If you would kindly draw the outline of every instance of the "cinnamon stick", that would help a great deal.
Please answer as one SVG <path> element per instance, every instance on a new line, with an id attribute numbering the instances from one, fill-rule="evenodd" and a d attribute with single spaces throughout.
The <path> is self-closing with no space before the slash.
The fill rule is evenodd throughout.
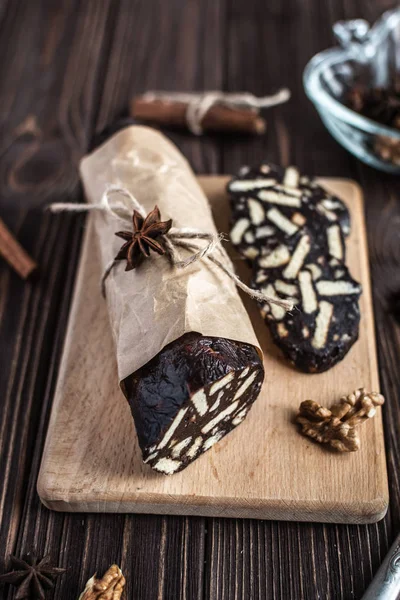
<path id="1" fill-rule="evenodd" d="M 258 114 L 254 111 L 227 107 L 222 105 L 215 105 L 210 108 L 205 115 L 201 124 L 203 130 L 212 131 L 235 132 L 256 134 L 260 135 L 265 133 L 267 124 L 265 120 Z M 149 100 L 140 96 L 133 99 L 131 103 L 131 116 L 143 122 L 167 126 L 183 128 L 187 128 L 186 112 L 188 104 L 183 102 L 169 101 L 158 99 Z"/>
<path id="2" fill-rule="evenodd" d="M 0 253 L 3 257 L 23 279 L 29 278 L 37 269 L 37 264 L 25 251 L 6 226 L 4 222 L 0 219 Z"/>

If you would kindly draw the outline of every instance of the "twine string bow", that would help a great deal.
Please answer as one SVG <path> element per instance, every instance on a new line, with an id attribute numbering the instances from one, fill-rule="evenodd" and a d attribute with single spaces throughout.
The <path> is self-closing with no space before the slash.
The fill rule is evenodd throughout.
<path id="1" fill-rule="evenodd" d="M 196 262 L 202 260 L 208 260 L 212 262 L 223 272 L 243 291 L 252 298 L 260 302 L 276 304 L 287 310 L 293 310 L 293 301 L 275 298 L 247 286 L 235 273 L 231 262 L 221 242 L 224 238 L 223 234 L 215 234 L 191 228 L 171 228 L 166 234 L 162 236 L 167 258 L 173 267 L 179 269 L 185 269 Z M 54 213 L 65 212 L 85 212 L 98 211 L 103 212 L 117 221 L 123 222 L 124 226 L 132 227 L 132 215 L 134 210 L 138 211 L 144 219 L 147 215 L 144 208 L 134 196 L 125 188 L 115 185 L 109 185 L 105 190 L 99 204 L 54 203 L 49 206 L 50 211 Z M 112 270 L 119 261 L 113 259 L 107 265 L 102 276 L 101 284 L 103 296 L 105 294 L 105 283 Z M 189 251 L 189 256 L 182 258 L 179 250 Z M 118 196 L 111 200 L 114 195 Z"/>
<path id="2" fill-rule="evenodd" d="M 222 105 L 232 109 L 244 109 L 254 112 L 258 114 L 262 108 L 267 108 L 281 104 L 289 100 L 290 96 L 290 92 L 287 88 L 283 88 L 273 95 L 258 97 L 248 92 L 230 93 L 219 91 L 211 91 L 200 93 L 151 91 L 144 94 L 143 99 L 148 101 L 159 100 L 177 102 L 181 102 L 187 104 L 186 117 L 187 126 L 192 133 L 196 135 L 202 135 L 203 131 L 202 122 L 205 116 L 210 109 L 217 105 Z"/>

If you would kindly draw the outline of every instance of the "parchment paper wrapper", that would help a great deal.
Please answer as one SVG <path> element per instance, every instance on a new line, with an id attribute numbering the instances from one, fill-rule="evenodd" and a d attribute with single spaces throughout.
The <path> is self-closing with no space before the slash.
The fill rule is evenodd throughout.
<path id="1" fill-rule="evenodd" d="M 136 270 L 125 272 L 126 260 L 119 261 L 106 280 L 106 298 L 111 326 L 116 346 L 119 380 L 123 380 L 156 356 L 165 346 L 188 332 L 197 332 L 205 336 L 226 338 L 251 344 L 261 352 L 249 318 L 233 282 L 211 261 L 204 259 L 184 269 L 173 268 L 166 257 L 153 253 Z M 107 186 L 113 184 L 128 189 L 144 207 L 147 213 L 158 204 L 162 220 L 173 219 L 173 227 L 180 228 L 188 227 L 212 233 L 216 231 L 208 201 L 198 184 L 188 163 L 174 145 L 160 133 L 148 127 L 132 126 L 117 133 L 104 144 L 82 160 L 80 168 L 87 201 L 98 204 Z M 114 235 L 116 231 L 127 229 L 126 225 L 105 213 L 97 212 L 88 217 L 94 219 L 100 250 L 102 265 L 104 269 L 116 255 L 124 241 Z"/>

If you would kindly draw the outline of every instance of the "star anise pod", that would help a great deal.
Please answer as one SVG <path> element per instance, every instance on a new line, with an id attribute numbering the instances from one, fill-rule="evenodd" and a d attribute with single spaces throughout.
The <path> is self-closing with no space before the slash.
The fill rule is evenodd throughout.
<path id="1" fill-rule="evenodd" d="M 55 567 L 50 564 L 50 556 L 48 555 L 39 560 L 34 554 L 30 554 L 23 559 L 10 555 L 10 559 L 13 570 L 0 576 L 0 583 L 9 583 L 18 588 L 15 596 L 15 600 L 26 600 L 28 599 L 45 600 L 45 590 L 52 589 L 56 578 L 64 573 L 66 569 Z"/>
<path id="2" fill-rule="evenodd" d="M 136 209 L 133 214 L 133 232 L 125 231 L 116 232 L 115 235 L 126 240 L 114 260 L 118 260 L 127 259 L 126 271 L 130 271 L 138 266 L 144 257 L 150 257 L 150 249 L 161 255 L 165 254 L 165 249 L 161 237 L 168 232 L 172 224 L 172 219 L 162 223 L 159 208 L 156 206 L 144 219 Z"/>

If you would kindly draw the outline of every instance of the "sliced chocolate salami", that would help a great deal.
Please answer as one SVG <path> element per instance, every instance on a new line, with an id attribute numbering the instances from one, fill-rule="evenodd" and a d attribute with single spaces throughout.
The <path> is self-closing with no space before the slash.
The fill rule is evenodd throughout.
<path id="1" fill-rule="evenodd" d="M 166 474 L 172 474 L 183 469 L 243 421 L 259 393 L 264 376 L 264 371 L 259 355 L 253 346 L 225 339 L 205 337 L 195 333 L 189 333 L 165 347 L 154 359 L 122 382 L 122 386 L 131 408 L 144 461 L 157 471 Z"/>
<path id="2" fill-rule="evenodd" d="M 261 257 L 255 264 L 254 271 L 253 286 L 272 296 L 285 299 L 293 298 L 295 309 L 289 313 L 278 306 L 266 304 L 260 306 L 262 315 L 269 327 L 274 341 L 281 349 L 286 358 L 300 370 L 313 373 L 327 370 L 343 359 L 358 337 L 360 315 L 358 302 L 361 292 L 361 286 L 353 279 L 344 263 L 326 252 L 326 247 L 322 247 L 313 242 L 312 233 L 306 228 L 286 244 L 279 246 L 266 257 Z"/>
<path id="3" fill-rule="evenodd" d="M 296 168 L 281 169 L 268 165 L 262 165 L 254 169 L 246 168 L 228 184 L 228 189 L 231 194 L 233 218 L 231 232 L 231 240 L 241 254 L 253 264 L 253 287 L 273 297 L 293 300 L 295 307 L 289 314 L 277 305 L 261 304 L 261 312 L 271 331 L 274 341 L 292 363 L 305 372 L 321 372 L 327 370 L 342 359 L 357 339 L 360 318 L 358 302 L 362 287 L 351 277 L 345 263 L 345 236 L 350 232 L 350 217 L 346 207 L 342 201 L 330 195 L 320 186 L 310 179 L 300 176 Z"/>
<path id="4" fill-rule="evenodd" d="M 335 230 L 340 229 L 340 236 L 347 236 L 350 231 L 350 217 L 347 208 L 340 199 L 331 195 L 312 179 L 301 176 L 295 167 L 285 169 L 270 165 L 263 164 L 255 168 L 243 167 L 238 177 L 231 180 L 227 187 L 232 199 L 233 224 L 231 230 L 231 241 L 245 257 L 251 261 L 260 255 L 262 249 L 274 248 L 280 240 L 293 236 L 307 225 L 320 221 L 325 224 L 335 226 Z M 314 227 L 316 236 L 319 228 Z"/>

